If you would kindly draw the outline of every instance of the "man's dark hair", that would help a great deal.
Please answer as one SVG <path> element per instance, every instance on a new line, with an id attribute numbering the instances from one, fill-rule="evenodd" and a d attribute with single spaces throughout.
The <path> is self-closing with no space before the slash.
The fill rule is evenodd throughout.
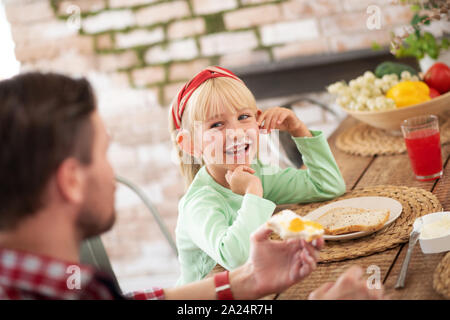
<path id="1" fill-rule="evenodd" d="M 63 75 L 48 73 L 25 73 L 0 82 L 0 230 L 5 230 L 13 228 L 24 218 L 32 214 L 41 208 L 43 204 L 43 193 L 50 178 L 62 162 L 69 157 L 74 157 L 84 164 L 89 164 L 91 160 L 92 146 L 94 131 L 90 116 L 96 107 L 95 97 L 91 86 L 86 79 L 73 79 Z"/>

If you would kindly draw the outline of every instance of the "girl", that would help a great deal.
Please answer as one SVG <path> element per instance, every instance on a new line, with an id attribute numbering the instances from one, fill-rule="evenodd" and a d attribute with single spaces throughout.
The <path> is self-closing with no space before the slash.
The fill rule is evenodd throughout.
<path id="1" fill-rule="evenodd" d="M 262 112 L 257 109 L 255 99 L 243 82 L 230 71 L 219 67 L 208 67 L 197 75 L 181 89 L 170 109 L 170 130 L 181 161 L 181 171 L 186 181 L 187 191 L 180 201 L 176 233 L 176 239 L 181 267 L 181 277 L 177 284 L 183 284 L 204 278 L 217 263 L 230 271 L 245 263 L 249 256 L 250 234 L 271 217 L 277 204 L 319 201 L 337 197 L 345 192 L 345 184 L 324 136 L 320 131 L 309 131 L 290 109 L 274 108 Z M 259 138 L 259 129 L 288 131 L 297 145 L 307 169 L 301 170 L 290 168 L 283 170 L 262 164 L 257 158 Z"/>

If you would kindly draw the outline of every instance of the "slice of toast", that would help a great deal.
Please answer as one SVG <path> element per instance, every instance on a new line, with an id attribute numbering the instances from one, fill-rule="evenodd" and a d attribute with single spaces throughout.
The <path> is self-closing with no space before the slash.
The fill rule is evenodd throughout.
<path id="1" fill-rule="evenodd" d="M 335 208 L 329 210 L 315 220 L 324 227 L 325 234 L 330 235 L 338 235 L 361 231 L 376 231 L 382 228 L 385 223 L 389 218 L 390 214 L 390 210 L 386 209 L 376 209 L 378 210 L 347 207 L 341 207 Z"/>

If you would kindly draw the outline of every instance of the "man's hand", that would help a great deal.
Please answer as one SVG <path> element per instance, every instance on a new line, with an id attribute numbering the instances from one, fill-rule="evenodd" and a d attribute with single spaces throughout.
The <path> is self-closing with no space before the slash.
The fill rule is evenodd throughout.
<path id="1" fill-rule="evenodd" d="M 243 165 L 241 165 L 233 171 L 228 171 L 225 176 L 226 180 L 229 185 L 231 190 L 236 194 L 245 195 L 246 193 L 250 193 L 262 197 L 263 195 L 263 190 L 261 181 L 258 177 L 254 175 L 255 171 L 250 167 Z"/>
<path id="2" fill-rule="evenodd" d="M 383 288 L 379 289 L 368 289 L 366 280 L 363 277 L 363 270 L 357 266 L 353 266 L 341 275 L 335 283 L 326 283 L 312 292 L 309 296 L 308 300 L 349 300 L 353 299 L 362 300 L 377 300 L 385 298 Z"/>
<path id="3" fill-rule="evenodd" d="M 324 243 L 322 238 L 315 240 L 315 246 L 300 239 L 292 239 L 285 241 L 275 241 L 268 239 L 272 231 L 264 226 L 255 231 L 251 237 L 250 256 L 248 262 L 244 265 L 249 281 L 240 281 L 247 284 L 242 288 L 235 287 L 236 291 L 232 290 L 235 295 L 242 294 L 241 299 L 253 299 L 262 297 L 268 294 L 281 292 L 306 277 L 316 268 L 316 264 L 318 257 L 318 252 L 322 247 Z M 233 289 L 233 282 L 231 286 Z"/>
<path id="4" fill-rule="evenodd" d="M 258 299 L 272 293 L 277 293 L 282 291 L 309 275 L 316 267 L 316 262 L 318 258 L 318 252 L 322 247 L 324 243 L 322 238 L 316 240 L 310 244 L 302 240 L 274 241 L 270 240 L 269 237 L 272 231 L 264 226 L 262 226 L 252 234 L 249 260 L 243 265 L 230 272 L 229 275 L 231 290 L 235 299 L 239 300 L 246 299 Z M 184 299 L 216 299 L 216 295 L 214 279 L 211 277 L 179 287 L 164 289 L 166 299 L 173 299 L 177 300 Z"/>

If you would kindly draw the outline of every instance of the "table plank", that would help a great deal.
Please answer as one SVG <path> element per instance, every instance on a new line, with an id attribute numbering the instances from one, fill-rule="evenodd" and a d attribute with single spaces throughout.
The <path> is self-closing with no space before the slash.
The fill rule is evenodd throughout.
<path id="1" fill-rule="evenodd" d="M 319 264 L 316 270 L 304 280 L 294 285 L 277 296 L 276 299 L 283 300 L 302 300 L 307 299 L 310 293 L 315 289 L 328 282 L 335 282 L 339 276 L 352 265 L 357 265 L 363 268 L 366 273 L 366 278 L 372 275 L 368 271 L 368 267 L 373 265 L 379 267 L 380 271 L 380 280 L 383 281 L 390 269 L 393 261 L 398 253 L 398 249 L 394 248 L 381 253 L 355 259 L 323 264 Z"/>
<path id="2" fill-rule="evenodd" d="M 392 299 L 443 299 L 433 290 L 432 285 L 433 274 L 438 264 L 446 253 L 432 254 L 423 254 L 420 248 L 420 244 L 417 244 L 412 254 L 407 276 L 405 284 L 405 288 L 397 290 L 394 287 L 409 245 L 404 245 L 389 274 L 385 282 L 385 289 Z M 444 160 L 446 159 L 443 177 L 437 183 L 432 193 L 437 196 L 442 205 L 445 210 L 450 210 L 450 167 L 449 160 L 450 144 L 443 147 Z"/>
<path id="3" fill-rule="evenodd" d="M 413 187 L 416 187 L 431 191 L 437 180 L 423 182 L 415 179 L 407 154 L 401 154 L 403 155 L 383 156 L 378 156 L 373 162 L 370 167 L 370 170 L 367 170 L 359 182 L 358 187 L 375 186 L 384 184 Z M 443 159 L 447 159 L 450 152 L 450 145 L 446 145 L 442 147 Z"/>
<path id="4" fill-rule="evenodd" d="M 443 154 L 447 156 L 447 160 L 444 164 L 444 173 L 442 178 L 438 182 L 434 190 L 433 189 L 433 194 L 437 196 L 442 205 L 446 211 L 450 211 L 450 144 L 448 144 L 443 147 Z"/>
<path id="5" fill-rule="evenodd" d="M 438 264 L 446 253 L 432 254 L 426 255 L 422 253 L 419 243 L 416 246 L 412 254 L 405 283 L 405 287 L 401 289 L 394 289 L 401 267 L 406 255 L 408 244 L 402 246 L 400 253 L 394 264 L 392 269 L 384 283 L 385 291 L 389 298 L 398 300 L 409 299 L 442 299 L 442 297 L 433 290 L 432 286 L 433 278 L 433 274 Z"/>

